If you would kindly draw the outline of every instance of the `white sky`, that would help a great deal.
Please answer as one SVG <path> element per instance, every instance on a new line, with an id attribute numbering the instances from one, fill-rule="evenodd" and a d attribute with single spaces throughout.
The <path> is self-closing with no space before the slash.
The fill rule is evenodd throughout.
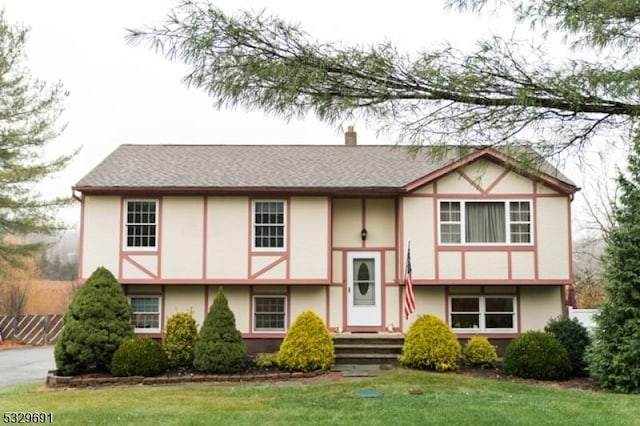
<path id="1" fill-rule="evenodd" d="M 6 19 L 11 23 L 20 23 L 31 28 L 27 49 L 27 64 L 34 77 L 48 81 L 61 81 L 69 93 L 63 119 L 68 125 L 64 133 L 51 144 L 49 154 L 66 152 L 81 146 L 82 151 L 65 171 L 47 180 L 41 187 L 46 196 L 68 195 L 76 182 L 119 145 L 125 143 L 168 144 L 225 144 L 230 143 L 343 144 L 341 129 L 317 121 L 313 117 L 288 123 L 277 117 L 269 117 L 260 112 L 216 110 L 207 96 L 200 91 L 186 88 L 180 81 L 186 70 L 184 66 L 172 63 L 142 46 L 129 46 L 124 42 L 125 28 L 135 28 L 160 22 L 179 0 L 112 0 L 105 2 L 74 0 L 4 0 Z M 448 41 L 457 48 L 471 48 L 477 39 L 499 31 L 510 35 L 513 27 L 509 19 L 444 11 L 440 0 L 397 0 L 393 2 L 373 0 L 362 2 L 333 0 L 313 1 L 275 0 L 223 0 L 214 3 L 229 12 L 238 9 L 267 10 L 291 22 L 298 22 L 310 34 L 318 40 L 368 44 L 390 39 L 402 50 L 412 52 Z M 355 122 L 359 143 L 391 143 L 383 137 L 379 139 L 361 123 Z M 71 224 L 79 221 L 79 208 L 63 211 L 64 220 Z M 570 177 L 580 184 L 582 178 L 566 170 Z"/>

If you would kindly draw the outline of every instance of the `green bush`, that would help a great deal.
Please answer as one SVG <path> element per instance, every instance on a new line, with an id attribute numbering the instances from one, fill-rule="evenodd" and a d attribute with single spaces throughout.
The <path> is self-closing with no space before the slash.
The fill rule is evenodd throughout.
<path id="1" fill-rule="evenodd" d="M 164 351 L 168 359 L 169 367 L 174 368 L 189 368 L 193 366 L 194 356 L 194 348 L 198 338 L 198 333 L 196 323 L 191 312 L 179 312 L 171 316 L 167 321 L 166 330 L 162 345 Z"/>
<path id="2" fill-rule="evenodd" d="M 55 348 L 55 359 L 59 374 L 64 375 L 71 375 L 91 370 L 108 371 L 114 353 L 124 340 L 133 335 L 133 329 L 131 323 L 131 309 L 120 285 L 115 278 L 107 269 L 100 267 L 92 274 L 76 293 L 64 316 L 64 327 Z"/>
<path id="3" fill-rule="evenodd" d="M 466 364 L 475 367 L 490 367 L 496 364 L 498 358 L 496 348 L 495 346 L 491 344 L 487 338 L 483 336 L 474 336 L 465 343 L 463 350 L 463 359 Z"/>
<path id="4" fill-rule="evenodd" d="M 329 369 L 335 363 L 335 351 L 332 337 L 327 327 L 322 319 L 311 310 L 307 310 L 298 316 L 287 333 L 280 347 L 277 357 L 277 362 L 279 366 L 294 371 L 311 371 L 319 369 Z"/>
<path id="5" fill-rule="evenodd" d="M 246 369 L 247 357 L 247 350 L 240 332 L 236 327 L 235 316 L 228 306 L 228 302 L 221 287 L 220 287 L 209 312 L 203 324 L 199 338 L 194 347 L 194 366 L 197 370 L 208 373 L 237 373 Z"/>
<path id="6" fill-rule="evenodd" d="M 112 359 L 110 371 L 112 375 L 117 376 L 146 376 L 144 377 L 156 376 L 165 372 L 168 366 L 167 358 L 160 345 L 155 341 L 149 338 L 141 337 L 133 337 L 125 340 L 115 352 Z"/>
<path id="7" fill-rule="evenodd" d="M 402 350 L 402 354 L 399 358 L 401 364 L 412 368 L 431 369 L 438 371 L 451 371 L 457 369 L 461 352 L 461 347 L 457 338 L 447 324 L 437 317 L 433 315 L 422 315 L 411 325 L 405 337 L 405 341 Z"/>
<path id="8" fill-rule="evenodd" d="M 277 358 L 279 353 L 275 352 L 275 353 L 258 353 L 254 359 L 254 362 L 257 367 L 264 368 L 269 368 L 278 366 Z"/>
<path id="9" fill-rule="evenodd" d="M 590 343 L 590 338 L 587 329 L 575 318 L 571 319 L 567 317 L 559 317 L 550 320 L 545 327 L 545 331 L 554 335 L 565 349 L 571 362 L 572 369 L 571 374 L 574 376 L 583 376 L 587 375 L 585 356 L 586 350 Z"/>
<path id="10" fill-rule="evenodd" d="M 530 331 L 511 341 L 507 347 L 504 358 L 504 365 L 507 374 L 518 377 L 545 380 L 567 379 L 571 372 L 571 362 L 567 352 L 554 335 L 540 331 Z"/>

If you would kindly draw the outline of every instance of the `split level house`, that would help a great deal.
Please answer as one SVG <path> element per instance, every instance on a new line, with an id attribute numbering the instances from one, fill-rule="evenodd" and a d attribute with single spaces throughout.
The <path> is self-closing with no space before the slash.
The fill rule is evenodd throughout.
<path id="1" fill-rule="evenodd" d="M 118 278 L 131 304 L 135 332 L 152 337 L 161 337 L 168 318 L 176 312 L 191 311 L 200 325 L 221 286 L 251 352 L 274 350 L 299 313 L 310 309 L 322 317 L 332 332 L 405 332 L 418 315 L 433 314 L 444 320 L 462 340 L 478 334 L 503 343 L 529 330 L 542 329 L 550 318 L 564 314 L 572 281 L 571 202 L 578 187 L 549 163 L 531 153 L 535 166 L 522 167 L 522 162 L 494 148 L 478 148 L 465 152 L 452 148 L 436 156 L 428 147 L 414 155 L 400 147 L 344 144 L 327 146 L 253 145 L 121 145 L 74 186 L 74 193 L 81 205 L 80 279 L 85 281 L 98 266 L 105 266 Z M 416 310 L 406 320 L 403 314 L 407 258 L 409 246 Z"/>

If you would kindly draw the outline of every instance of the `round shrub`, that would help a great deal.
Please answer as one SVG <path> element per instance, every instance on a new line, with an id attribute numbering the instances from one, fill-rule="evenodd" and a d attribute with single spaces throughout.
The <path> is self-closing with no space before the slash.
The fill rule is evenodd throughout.
<path id="1" fill-rule="evenodd" d="M 113 356 L 110 370 L 112 375 L 117 376 L 155 376 L 161 374 L 166 371 L 168 365 L 166 357 L 162 349 L 158 343 L 150 338 L 140 337 L 133 337 L 124 341 L 116 351 Z"/>
<path id="2" fill-rule="evenodd" d="M 405 341 L 402 350 L 402 354 L 399 359 L 401 364 L 412 368 L 429 369 L 433 369 L 437 371 L 451 371 L 457 369 L 461 351 L 461 347 L 457 338 L 447 324 L 437 317 L 433 315 L 422 315 L 411 325 L 405 337 Z"/>
<path id="3" fill-rule="evenodd" d="M 220 287 L 209 312 L 204 322 L 200 333 L 200 337 L 197 341 L 194 348 L 194 366 L 197 370 L 208 373 L 219 373 L 224 374 L 241 372 L 246 369 L 247 357 L 247 349 L 240 332 L 236 327 L 235 316 L 228 306 L 228 302 L 221 287 Z"/>
<path id="4" fill-rule="evenodd" d="M 171 316 L 167 322 L 165 336 L 163 340 L 162 346 L 167 358 L 170 368 L 189 368 L 193 366 L 194 354 L 194 348 L 198 338 L 198 333 L 196 323 L 191 312 L 179 312 Z"/>
<path id="5" fill-rule="evenodd" d="M 504 358 L 504 365 L 507 374 L 518 377 L 545 380 L 567 379 L 571 372 L 571 363 L 566 350 L 552 334 L 540 331 L 530 331 L 512 340 L 507 347 Z"/>
<path id="6" fill-rule="evenodd" d="M 267 369 L 273 367 L 277 367 L 278 365 L 277 361 L 278 353 L 276 352 L 274 353 L 260 353 L 255 356 L 254 362 L 257 367 Z"/>
<path id="7" fill-rule="evenodd" d="M 323 320 L 311 310 L 307 310 L 298 316 L 287 333 L 280 347 L 277 357 L 277 362 L 279 366 L 292 371 L 301 371 L 305 372 L 320 369 L 328 369 L 334 364 L 335 358 L 335 351 L 332 337 L 327 328 Z"/>
<path id="8" fill-rule="evenodd" d="M 590 343 L 590 339 L 588 331 L 576 318 L 571 319 L 567 317 L 560 317 L 550 320 L 545 327 L 545 331 L 555 336 L 568 353 L 572 368 L 571 374 L 575 376 L 583 376 L 587 375 L 585 356 L 586 350 Z"/>
<path id="9" fill-rule="evenodd" d="M 125 295 L 119 283 L 110 271 L 103 267 L 98 267 L 76 293 L 64 316 L 64 327 L 55 348 L 55 359 L 59 374 L 64 375 L 71 375 L 89 371 L 108 371 L 114 353 L 122 342 L 133 335 L 133 328 L 131 324 L 131 310 Z"/>
<path id="10" fill-rule="evenodd" d="M 463 350 L 463 358 L 465 363 L 470 366 L 483 368 L 492 366 L 496 363 L 498 358 L 496 348 L 495 346 L 491 344 L 487 338 L 483 336 L 474 336 L 465 343 Z"/>

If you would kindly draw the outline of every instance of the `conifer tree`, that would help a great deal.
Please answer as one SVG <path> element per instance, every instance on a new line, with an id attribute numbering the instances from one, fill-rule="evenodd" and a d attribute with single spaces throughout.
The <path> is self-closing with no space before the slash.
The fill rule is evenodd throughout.
<path id="1" fill-rule="evenodd" d="M 605 278 L 608 301 L 603 304 L 596 320 L 597 325 L 592 346 L 588 350 L 587 359 L 590 374 L 597 384 L 614 391 L 636 393 L 640 392 L 640 134 L 635 134 L 634 143 L 628 158 L 628 173 L 619 172 L 617 181 L 621 195 L 618 203 L 614 208 L 614 225 L 611 231 L 604 257 Z"/>
<path id="2" fill-rule="evenodd" d="M 195 343 L 194 354 L 194 366 L 197 370 L 208 373 L 234 373 L 243 371 L 246 367 L 247 357 L 247 350 L 240 331 L 236 327 L 235 316 L 228 306 L 228 302 L 221 287 L 220 287 L 202 327 L 199 340 Z"/>
<path id="3" fill-rule="evenodd" d="M 113 354 L 124 340 L 134 334 L 131 323 L 131 309 L 120 285 L 114 276 L 105 267 L 100 267 L 88 278 L 84 285 L 80 287 L 64 316 L 64 327 L 55 349 L 55 359 L 58 370 L 63 375 L 70 375 L 92 370 L 103 371 L 108 371 L 110 366 Z"/>
<path id="4" fill-rule="evenodd" d="M 15 264 L 23 257 L 32 253 L 39 248 L 39 244 L 26 243 L 20 238 L 31 234 L 50 235 L 63 227 L 55 218 L 56 207 L 68 203 L 67 199 L 45 199 L 34 191 L 34 184 L 65 167 L 73 155 L 65 155 L 51 159 L 43 159 L 43 150 L 49 142 L 60 134 L 64 127 L 57 124 L 63 109 L 63 102 L 67 94 L 60 83 L 52 85 L 40 80 L 32 78 L 24 63 L 28 29 L 18 26 L 10 25 L 6 20 L 4 11 L 0 10 L 0 259 Z"/>

